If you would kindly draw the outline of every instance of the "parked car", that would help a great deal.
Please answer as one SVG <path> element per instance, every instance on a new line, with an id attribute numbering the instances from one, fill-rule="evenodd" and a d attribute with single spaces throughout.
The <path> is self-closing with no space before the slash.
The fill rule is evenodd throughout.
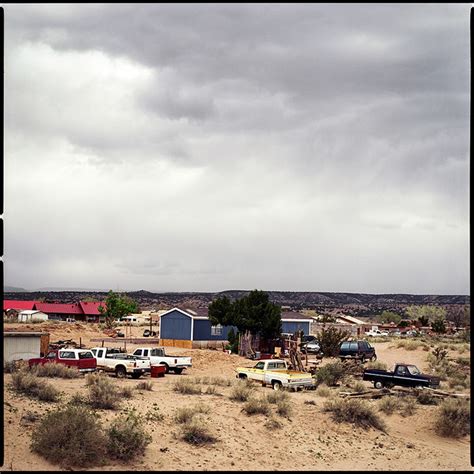
<path id="1" fill-rule="evenodd" d="M 97 368 L 109 372 L 114 372 L 118 378 L 123 378 L 130 374 L 134 378 L 138 378 L 143 375 L 150 372 L 150 360 L 123 353 L 118 353 L 114 351 L 110 351 L 110 348 L 102 347 L 91 348 L 91 350 L 97 362 Z"/>
<path id="2" fill-rule="evenodd" d="M 156 331 L 150 330 L 149 329 L 145 329 L 143 333 L 143 337 L 156 337 L 157 334 Z"/>
<path id="3" fill-rule="evenodd" d="M 166 369 L 165 373 L 169 373 L 171 371 L 177 374 L 181 374 L 184 369 L 192 367 L 192 357 L 176 356 L 166 354 L 164 348 L 141 347 L 134 350 L 133 355 L 141 358 L 145 358 L 149 360 L 151 365 L 164 365 Z"/>
<path id="4" fill-rule="evenodd" d="M 320 352 L 321 348 L 319 342 L 315 339 L 306 343 L 301 347 L 301 351 L 304 353 L 308 353 L 317 354 Z"/>
<path id="5" fill-rule="evenodd" d="M 378 329 L 374 329 L 376 330 L 371 330 L 365 333 L 366 336 L 373 337 L 380 337 L 387 336 L 390 334 L 386 331 L 382 331 Z"/>
<path id="6" fill-rule="evenodd" d="M 257 363 L 254 367 L 249 368 L 239 367 L 235 369 L 237 373 L 236 377 L 240 379 L 246 379 L 258 381 L 265 385 L 271 385 L 275 391 L 284 388 L 296 390 L 306 388 L 315 388 L 315 381 L 310 373 L 295 371 L 290 371 L 285 360 L 275 359 L 268 359 Z"/>
<path id="7" fill-rule="evenodd" d="M 357 341 L 345 341 L 341 343 L 339 351 L 339 357 L 341 360 L 348 359 L 357 359 L 363 362 L 367 360 L 376 360 L 377 358 L 375 350 L 367 341 L 363 340 L 359 340 Z"/>
<path id="8" fill-rule="evenodd" d="M 45 357 L 35 358 L 29 359 L 28 363 L 30 368 L 37 365 L 43 365 L 49 363 L 57 363 L 65 365 L 72 368 L 77 368 L 81 373 L 92 372 L 96 371 L 97 364 L 93 354 L 90 350 L 85 350 L 70 348 L 63 348 L 65 349 L 54 350 L 50 350 Z"/>
<path id="9" fill-rule="evenodd" d="M 390 371 L 371 369 L 364 370 L 363 375 L 363 380 L 372 381 L 375 388 L 392 387 L 396 385 L 408 387 L 427 387 L 434 388 L 440 386 L 440 378 L 432 375 L 422 374 L 416 366 L 411 364 L 403 364 L 399 363 L 394 365 L 394 370 Z"/>

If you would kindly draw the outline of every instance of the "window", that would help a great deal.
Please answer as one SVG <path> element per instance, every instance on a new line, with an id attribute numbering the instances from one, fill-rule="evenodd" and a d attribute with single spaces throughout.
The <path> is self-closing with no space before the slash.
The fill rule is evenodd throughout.
<path id="1" fill-rule="evenodd" d="M 254 368 L 257 369 L 264 369 L 264 362 L 260 362 L 256 364 Z"/>
<path id="2" fill-rule="evenodd" d="M 138 356 L 141 356 L 142 354 L 142 350 L 140 349 L 138 350 L 136 350 L 134 354 Z"/>
<path id="3" fill-rule="evenodd" d="M 283 362 L 278 362 L 280 363 L 275 363 L 275 369 L 286 369 L 285 363 Z"/>
<path id="4" fill-rule="evenodd" d="M 348 350 L 354 351 L 358 351 L 358 343 L 356 342 L 351 342 L 350 345 L 350 349 Z"/>
<path id="5" fill-rule="evenodd" d="M 81 352 L 77 355 L 79 355 L 79 359 L 89 359 L 94 357 L 92 353 L 93 352 L 87 351 L 83 351 L 85 352 Z"/>
<path id="6" fill-rule="evenodd" d="M 420 371 L 419 370 L 416 366 L 412 365 L 408 366 L 407 365 L 408 372 L 412 375 L 420 375 Z"/>
<path id="7" fill-rule="evenodd" d="M 349 350 L 350 346 L 350 343 L 348 342 L 343 342 L 341 346 L 341 349 L 345 350 Z"/>
<path id="8" fill-rule="evenodd" d="M 218 324 L 219 325 L 211 326 L 211 336 L 218 336 L 222 335 L 222 325 Z"/>
<path id="9" fill-rule="evenodd" d="M 51 359 L 55 359 L 56 357 L 56 353 L 54 352 L 49 352 L 46 357 L 46 358 Z"/>
<path id="10" fill-rule="evenodd" d="M 63 359 L 75 359 L 75 353 L 71 351 L 62 351 L 59 353 L 59 357 Z"/>
<path id="11" fill-rule="evenodd" d="M 272 370 L 276 368 L 275 365 L 277 364 L 273 363 L 268 363 L 267 369 L 270 370 Z"/>
<path id="12" fill-rule="evenodd" d="M 400 375 L 407 375 L 407 370 L 405 366 L 399 366 L 397 369 L 397 374 Z"/>

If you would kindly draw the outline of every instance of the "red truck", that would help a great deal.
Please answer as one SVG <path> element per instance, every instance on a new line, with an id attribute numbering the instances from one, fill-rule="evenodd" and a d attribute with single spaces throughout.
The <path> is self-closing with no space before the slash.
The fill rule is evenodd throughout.
<path id="1" fill-rule="evenodd" d="M 43 365 L 47 363 L 59 363 L 70 367 L 77 368 L 81 373 L 94 372 L 97 370 L 97 362 L 91 350 L 63 348 L 65 349 L 52 350 L 47 353 L 45 357 L 28 359 L 29 367 L 32 367 L 36 365 Z"/>

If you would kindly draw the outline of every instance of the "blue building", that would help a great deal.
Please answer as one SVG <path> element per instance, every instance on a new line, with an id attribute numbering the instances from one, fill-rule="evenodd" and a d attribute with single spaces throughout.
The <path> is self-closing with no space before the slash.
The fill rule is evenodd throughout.
<path id="1" fill-rule="evenodd" d="M 213 346 L 217 347 L 227 343 L 229 331 L 233 328 L 236 334 L 238 328 L 231 326 L 212 325 L 209 319 L 207 308 L 191 309 L 184 309 L 174 308 L 160 315 L 160 336 L 161 344 L 192 348 L 193 347 Z"/>
<path id="2" fill-rule="evenodd" d="M 160 343 L 164 345 L 190 348 L 197 347 L 222 347 L 222 343 L 227 344 L 229 330 L 230 331 L 232 327 L 237 334 L 237 327 L 230 326 L 212 325 L 209 319 L 207 308 L 191 309 L 181 309 L 176 307 L 160 315 Z M 312 318 L 293 311 L 284 311 L 281 316 L 282 326 L 282 333 L 287 333 L 292 334 L 301 329 L 305 335 L 310 335 Z"/>

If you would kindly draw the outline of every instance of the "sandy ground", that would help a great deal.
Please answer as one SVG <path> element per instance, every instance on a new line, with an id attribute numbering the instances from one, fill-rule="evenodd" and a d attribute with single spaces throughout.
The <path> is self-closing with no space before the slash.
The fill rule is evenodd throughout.
<path id="1" fill-rule="evenodd" d="M 235 366 L 253 366 L 250 360 L 216 350 L 167 348 L 169 354 L 190 355 L 193 359 L 193 367 L 180 375 L 170 374 L 163 378 L 145 378 L 153 382 L 153 391 L 136 391 L 132 399 L 123 401 L 122 408 L 134 407 L 143 414 L 156 404 L 164 420 L 146 423 L 153 440 L 143 457 L 129 464 L 113 463 L 103 466 L 101 470 L 465 470 L 471 471 L 470 458 L 470 437 L 457 440 L 442 438 L 435 434 L 433 424 L 437 407 L 419 405 L 415 414 L 405 418 L 398 414 L 388 416 L 381 414 L 388 427 L 386 435 L 380 431 L 356 428 L 348 424 L 336 424 L 320 409 L 326 400 L 313 391 L 289 392 L 293 407 L 293 413 L 289 420 L 273 414 L 283 425 L 281 429 L 268 429 L 264 424 L 269 418 L 263 415 L 248 416 L 242 411 L 242 404 L 228 399 L 232 387 L 215 386 L 219 395 L 182 395 L 172 390 L 175 383 L 180 378 L 192 379 L 196 376 L 216 376 L 235 381 Z M 59 470 L 57 466 L 30 452 L 30 438 L 34 423 L 22 422 L 22 415 L 28 412 L 42 414 L 55 405 L 35 401 L 17 394 L 9 389 L 11 376 L 4 373 L 5 461 L 1 470 Z M 210 407 L 210 412 L 203 416 L 207 425 L 218 441 L 212 445 L 197 448 L 180 439 L 180 427 L 174 419 L 177 408 L 197 405 L 198 401 Z M 378 359 L 390 365 L 398 361 L 414 363 L 421 369 L 426 369 L 426 353 L 420 349 L 413 351 L 389 348 L 390 343 L 375 343 Z M 97 327 L 74 327 L 61 324 L 52 329 L 52 340 L 72 338 L 87 344 L 90 338 L 100 337 Z M 54 383 L 63 393 L 62 401 L 66 401 L 75 393 L 87 394 L 84 378 L 70 380 L 54 379 Z M 105 425 L 117 415 L 117 411 L 99 410 L 100 415 Z M 130 379 L 120 380 L 110 377 L 117 385 L 134 387 L 141 381 Z M 256 385 L 256 395 L 271 394 L 271 388 Z M 144 328 L 132 328 L 132 335 L 141 336 Z M 138 346 L 126 344 L 129 352 Z M 123 346 L 122 341 L 108 345 Z"/>

